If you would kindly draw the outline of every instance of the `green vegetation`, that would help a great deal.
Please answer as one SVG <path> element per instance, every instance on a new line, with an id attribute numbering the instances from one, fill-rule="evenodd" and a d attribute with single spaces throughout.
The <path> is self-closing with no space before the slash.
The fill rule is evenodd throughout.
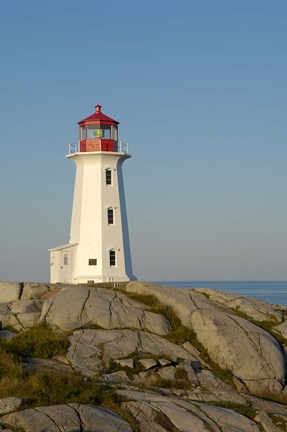
<path id="1" fill-rule="evenodd" d="M 160 303 L 154 296 L 142 296 L 134 293 L 130 293 L 124 292 L 125 295 L 133 300 L 148 306 L 149 311 L 155 313 L 160 314 L 166 317 L 170 323 L 172 329 L 166 337 L 166 338 L 174 343 L 181 344 L 189 340 L 192 344 L 192 341 L 195 336 L 195 334 L 193 330 L 183 326 L 180 320 L 170 306 L 165 306 Z"/>
<path id="2" fill-rule="evenodd" d="M 138 432 L 138 428 L 135 421 L 124 409 L 119 406 L 119 399 L 113 388 L 105 384 L 99 383 L 95 380 L 84 377 L 77 373 L 71 372 L 63 372 L 40 370 L 32 371 L 25 369 L 24 364 L 25 357 L 33 357 L 50 358 L 56 355 L 63 355 L 68 346 L 68 339 L 66 334 L 60 333 L 56 333 L 46 324 L 40 324 L 18 335 L 13 340 L 7 341 L 0 339 L 0 398 L 11 397 L 18 397 L 24 399 L 24 408 L 32 408 L 38 406 L 44 406 L 58 404 L 77 403 L 81 403 L 101 405 L 111 408 L 131 424 L 134 432 Z"/>
<path id="3" fill-rule="evenodd" d="M 192 329 L 185 327 L 170 306 L 164 306 L 153 296 L 142 296 L 137 294 L 124 292 L 125 295 L 134 300 L 144 304 L 149 307 L 149 311 L 164 315 L 169 321 L 171 325 L 171 331 L 164 337 L 174 343 L 181 345 L 188 340 L 198 351 L 202 359 L 211 366 L 212 372 L 220 379 L 234 387 L 233 376 L 231 370 L 223 369 L 209 357 L 207 350 L 204 347 L 198 340 L 196 334 Z"/>
<path id="4" fill-rule="evenodd" d="M 175 379 L 171 380 L 162 378 L 158 378 L 153 384 L 154 388 L 155 387 L 170 389 L 181 389 L 190 390 L 191 386 L 189 382 L 189 381 L 184 380 L 180 379 Z"/>
<path id="5" fill-rule="evenodd" d="M 185 369 L 181 367 L 177 367 L 174 375 L 175 379 L 180 380 L 188 380 L 188 375 Z"/>
<path id="6" fill-rule="evenodd" d="M 256 411 L 252 406 L 248 405 L 244 405 L 227 401 L 215 401 L 209 403 L 212 404 L 212 405 L 228 409 L 230 409 L 251 419 L 255 419 L 254 418 L 256 414 Z"/>
<path id="7" fill-rule="evenodd" d="M 274 328 L 282 323 L 279 322 L 274 320 L 272 315 L 270 316 L 271 320 L 258 321 L 254 319 L 245 313 L 241 311 L 236 308 L 237 309 L 232 309 L 232 310 L 235 314 L 236 315 L 249 321 L 271 334 L 281 345 L 286 345 L 287 341 L 283 336 L 278 333 L 274 332 Z"/>
<path id="8" fill-rule="evenodd" d="M 2 341 L 2 345 L 5 345 L 9 351 L 21 357 L 39 357 L 47 359 L 57 355 L 64 355 L 69 345 L 68 339 L 68 335 L 63 333 L 55 332 L 45 323 L 41 323 L 19 334 L 8 342 Z"/>
<path id="9" fill-rule="evenodd" d="M 98 288 L 115 289 L 121 289 L 121 290 L 125 288 L 128 282 L 98 282 L 100 283 L 95 282 L 97 283 L 92 283 L 83 284 L 81 285 L 94 288 Z"/>
<path id="10" fill-rule="evenodd" d="M 268 414 L 271 419 L 273 424 L 278 428 L 284 432 L 287 432 L 287 424 L 282 417 L 279 416 L 274 414 L 268 413 L 270 414 Z"/>

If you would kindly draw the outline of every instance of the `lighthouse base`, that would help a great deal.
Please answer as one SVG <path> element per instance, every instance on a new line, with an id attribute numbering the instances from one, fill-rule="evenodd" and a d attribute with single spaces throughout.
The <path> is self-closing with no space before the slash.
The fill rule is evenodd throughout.
<path id="1" fill-rule="evenodd" d="M 75 274 L 74 270 L 76 267 L 77 250 L 78 244 L 69 243 L 49 250 L 50 254 L 50 282 L 53 283 L 78 284 L 95 283 L 114 283 L 125 282 L 136 279 L 133 274 L 117 274 L 117 268 L 113 267 L 110 272 L 102 272 L 98 271 L 98 273 L 91 271 L 84 274 Z"/>
<path id="2" fill-rule="evenodd" d="M 92 283 L 96 283 L 94 284 L 101 283 L 116 283 L 127 282 L 131 280 L 137 280 L 134 278 L 130 279 L 127 275 L 119 276 L 113 277 L 115 276 L 97 276 L 93 277 L 91 276 L 87 276 L 83 275 L 85 276 L 76 276 L 71 283 L 75 284 Z"/>

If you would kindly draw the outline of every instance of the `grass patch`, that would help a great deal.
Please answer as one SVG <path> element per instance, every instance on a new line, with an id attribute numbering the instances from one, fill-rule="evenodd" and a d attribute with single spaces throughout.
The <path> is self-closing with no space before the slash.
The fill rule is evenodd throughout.
<path id="1" fill-rule="evenodd" d="M 172 330 L 164 337 L 174 343 L 181 345 L 188 340 L 198 351 L 202 359 L 211 366 L 213 374 L 228 384 L 234 387 L 233 376 L 232 372 L 230 370 L 222 369 L 218 364 L 211 360 L 206 349 L 198 340 L 196 334 L 193 329 L 188 328 L 183 325 L 171 307 L 162 305 L 154 296 L 143 296 L 133 293 L 124 292 L 125 295 L 132 299 L 148 306 L 150 311 L 156 313 L 164 315 L 170 322 Z"/>
<path id="2" fill-rule="evenodd" d="M 52 329 L 47 323 L 42 323 L 32 327 L 29 329 L 19 334 L 11 340 L 6 342 L 2 341 L 2 345 L 6 346 L 7 350 L 16 355 L 23 358 L 28 357 L 38 357 L 47 359 L 57 355 L 65 355 L 67 349 L 69 345 L 67 334 L 55 332 Z"/>
<path id="3" fill-rule="evenodd" d="M 286 423 L 283 418 L 274 414 L 268 413 L 268 415 L 271 419 L 273 424 L 282 431 L 285 432 L 287 432 L 287 427 Z"/>
<path id="4" fill-rule="evenodd" d="M 240 404 L 227 401 L 217 401 L 209 403 L 212 404 L 212 405 L 232 410 L 253 420 L 256 415 L 256 411 L 252 406 L 248 405 L 242 405 Z"/>
<path id="5" fill-rule="evenodd" d="M 122 396 L 118 395 L 114 389 L 111 389 L 110 393 L 106 392 L 103 399 L 103 405 L 106 407 L 111 409 L 121 416 L 121 417 L 129 423 L 131 427 L 134 432 L 140 432 L 139 426 L 138 425 L 135 419 L 121 406 L 122 404 L 123 403 L 128 401 L 128 399 Z"/>
<path id="6" fill-rule="evenodd" d="M 184 380 L 180 379 L 176 379 L 168 380 L 170 379 L 159 378 L 153 385 L 153 387 L 156 387 L 170 389 L 178 389 L 189 390 L 191 387 L 189 381 Z"/>
<path id="7" fill-rule="evenodd" d="M 23 408 L 32 408 L 38 406 L 46 406 L 58 404 L 76 403 L 100 405 L 110 408 L 118 413 L 122 417 L 129 422 L 134 432 L 138 432 L 138 428 L 132 417 L 123 409 L 118 405 L 119 401 L 114 389 L 105 384 L 98 383 L 93 379 L 86 378 L 77 373 L 39 370 L 37 371 L 27 371 L 21 363 L 21 357 L 16 353 L 20 345 L 12 346 L 8 343 L 0 344 L 0 399 L 8 397 L 18 397 L 24 400 Z M 18 430 L 14 432 L 23 432 Z"/>
<path id="8" fill-rule="evenodd" d="M 177 367 L 174 374 L 174 378 L 178 380 L 188 380 L 188 375 L 185 369 L 181 367 Z"/>
<path id="9" fill-rule="evenodd" d="M 245 313 L 236 309 L 232 309 L 235 315 L 236 315 L 247 320 L 271 334 L 281 345 L 286 345 L 287 341 L 281 334 L 274 332 L 274 328 L 279 325 L 281 324 L 281 322 L 270 320 L 258 321 L 249 316 Z"/>
<path id="10" fill-rule="evenodd" d="M 138 302 L 148 306 L 149 311 L 155 313 L 160 314 L 166 317 L 170 323 L 172 330 L 164 337 L 173 342 L 179 344 L 189 341 L 192 343 L 195 335 L 194 331 L 182 325 L 181 321 L 171 307 L 162 305 L 154 296 L 143 296 L 133 293 L 123 292 L 126 296 Z"/>

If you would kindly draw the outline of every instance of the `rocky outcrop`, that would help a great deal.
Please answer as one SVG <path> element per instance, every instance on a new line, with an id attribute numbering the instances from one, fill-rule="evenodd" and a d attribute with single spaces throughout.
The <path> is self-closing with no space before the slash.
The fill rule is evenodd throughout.
<path id="1" fill-rule="evenodd" d="M 45 302 L 41 316 L 41 320 L 46 322 L 53 326 L 65 331 L 69 331 L 91 325 L 96 325 L 104 329 L 133 328 L 141 330 L 147 330 L 157 334 L 164 335 L 170 331 L 170 325 L 167 319 L 161 315 L 156 314 L 149 312 L 145 306 L 135 301 L 129 299 L 119 292 L 103 288 L 73 287 L 66 287 Z"/>
<path id="2" fill-rule="evenodd" d="M 1 418 L 1 422 L 6 426 L 16 428 L 21 428 L 26 431 L 33 432 L 60 432 L 58 431 L 73 432 L 77 431 L 86 432 L 99 432 L 103 431 L 108 432 L 132 432 L 130 425 L 118 415 L 112 411 L 105 408 L 89 405 L 70 404 L 66 405 L 51 406 L 25 410 L 11 414 L 6 415 Z"/>
<path id="3" fill-rule="evenodd" d="M 142 432 L 175 431 L 189 432 L 193 431 L 202 432 L 261 432 L 257 424 L 253 421 L 233 411 L 226 409 L 199 403 L 188 402 L 177 398 L 163 396 L 153 392 L 143 391 L 134 391 L 130 389 L 128 390 L 119 390 L 118 394 L 125 397 L 128 401 L 122 404 L 136 419 Z"/>
<path id="4" fill-rule="evenodd" d="M 21 295 L 22 291 L 23 284 L 22 283 L 14 282 L 6 282 L 2 281 L 4 282 L 0 282 L 0 304 L 15 301 L 19 299 Z"/>
<path id="5" fill-rule="evenodd" d="M 129 293 L 134 293 L 143 296 L 154 296 L 158 301 L 164 305 L 172 307 L 178 317 L 185 326 L 190 326 L 190 316 L 192 312 L 199 309 L 216 310 L 221 310 L 221 308 L 208 300 L 206 296 L 191 289 L 174 289 L 170 287 L 143 282 L 133 281 L 127 284 L 125 291 Z"/>
<path id="6" fill-rule="evenodd" d="M 286 309 L 256 300 L 208 289 L 179 289 L 141 282 L 129 282 L 124 289 L 98 287 L 49 285 L 45 284 L 0 282 L 0 345 L 2 340 L 3 360 L 0 356 L 2 394 L 12 396 L 0 399 L 0 431 L 20 430 L 25 432 L 54 431 L 74 431 L 162 432 L 281 432 L 287 429 L 287 406 L 279 402 L 287 402 L 286 365 L 287 328 L 284 320 Z M 88 402 L 78 399 L 77 390 L 72 398 L 60 405 L 42 406 L 35 407 L 34 402 L 15 389 L 15 394 L 5 393 L 6 387 L 19 375 L 25 380 L 32 376 L 45 386 L 64 376 L 64 384 L 73 376 L 81 394 Z M 16 349 L 9 354 L 5 351 L 16 335 L 40 323 L 39 329 L 47 329 L 44 322 L 56 330 L 55 339 L 61 341 L 65 331 L 64 349 L 51 358 L 40 358 L 33 349 L 35 358 L 19 358 L 19 348 L 30 331 L 14 341 Z M 277 403 L 262 399 L 257 396 L 278 399 Z M 268 322 L 270 332 L 260 328 Z M 97 406 L 97 396 L 104 406 Z M 155 300 L 145 296 L 154 296 Z"/>
<path id="7" fill-rule="evenodd" d="M 208 298 L 208 299 L 215 303 L 215 304 L 222 305 L 227 308 L 234 311 L 243 313 L 250 317 L 254 320 L 259 321 L 265 321 L 272 320 L 276 322 L 281 322 L 282 317 L 282 313 L 277 311 L 270 305 L 263 301 L 250 297 L 249 298 L 230 293 L 207 288 L 197 288 L 194 292 L 205 294 Z"/>
<path id="8" fill-rule="evenodd" d="M 111 360 L 124 358 L 134 353 L 138 355 L 145 353 L 161 356 L 164 355 L 175 361 L 179 358 L 186 359 L 192 359 L 191 355 L 183 348 L 159 336 L 145 332 L 130 330 L 99 330 L 88 329 L 75 331 L 70 338 L 70 346 L 67 353 L 67 358 L 71 365 L 85 375 L 90 376 L 97 375 L 102 371 L 107 369 Z"/>
<path id="9" fill-rule="evenodd" d="M 282 390 L 285 383 L 286 365 L 282 349 L 274 337 L 262 329 L 246 320 L 236 316 L 221 312 L 214 312 L 203 310 L 197 310 L 191 316 L 191 324 L 195 331 L 200 342 L 206 349 L 211 359 L 222 367 L 221 368 L 230 370 L 234 376 L 244 383 L 251 393 L 258 394 L 279 394 Z"/>
<path id="10" fill-rule="evenodd" d="M 272 335 L 245 319 L 231 313 L 230 308 L 223 308 L 227 302 L 229 306 L 237 299 L 232 299 L 224 293 L 220 292 L 216 295 L 213 290 L 201 289 L 196 291 L 189 289 L 181 290 L 177 297 L 177 290 L 167 287 L 160 287 L 156 285 L 137 282 L 131 282 L 126 286 L 126 291 L 144 295 L 152 295 L 166 305 L 172 307 L 184 325 L 194 330 L 198 340 L 206 350 L 211 359 L 223 369 L 230 370 L 236 379 L 234 381 L 240 390 L 245 388 L 253 394 L 264 395 L 274 394 L 279 395 L 285 385 L 286 369 L 286 362 L 283 349 Z M 261 302 L 257 303 L 251 299 L 247 299 L 245 309 L 240 298 L 241 309 L 252 311 L 256 309 L 259 317 L 259 309 L 261 317 L 273 316 L 274 320 L 279 318 L 271 306 Z M 210 299 L 205 297 L 203 293 L 216 298 L 221 307 L 213 305 Z"/>

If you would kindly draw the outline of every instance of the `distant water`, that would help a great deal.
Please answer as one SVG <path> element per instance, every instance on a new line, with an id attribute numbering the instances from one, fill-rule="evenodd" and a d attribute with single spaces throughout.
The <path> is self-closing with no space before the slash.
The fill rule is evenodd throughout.
<path id="1" fill-rule="evenodd" d="M 179 288 L 196 288 L 203 287 L 208 288 L 240 294 L 242 296 L 256 297 L 269 303 L 275 303 L 287 306 L 287 281 L 161 281 L 159 282 L 155 282 L 163 285 L 167 285 Z"/>

